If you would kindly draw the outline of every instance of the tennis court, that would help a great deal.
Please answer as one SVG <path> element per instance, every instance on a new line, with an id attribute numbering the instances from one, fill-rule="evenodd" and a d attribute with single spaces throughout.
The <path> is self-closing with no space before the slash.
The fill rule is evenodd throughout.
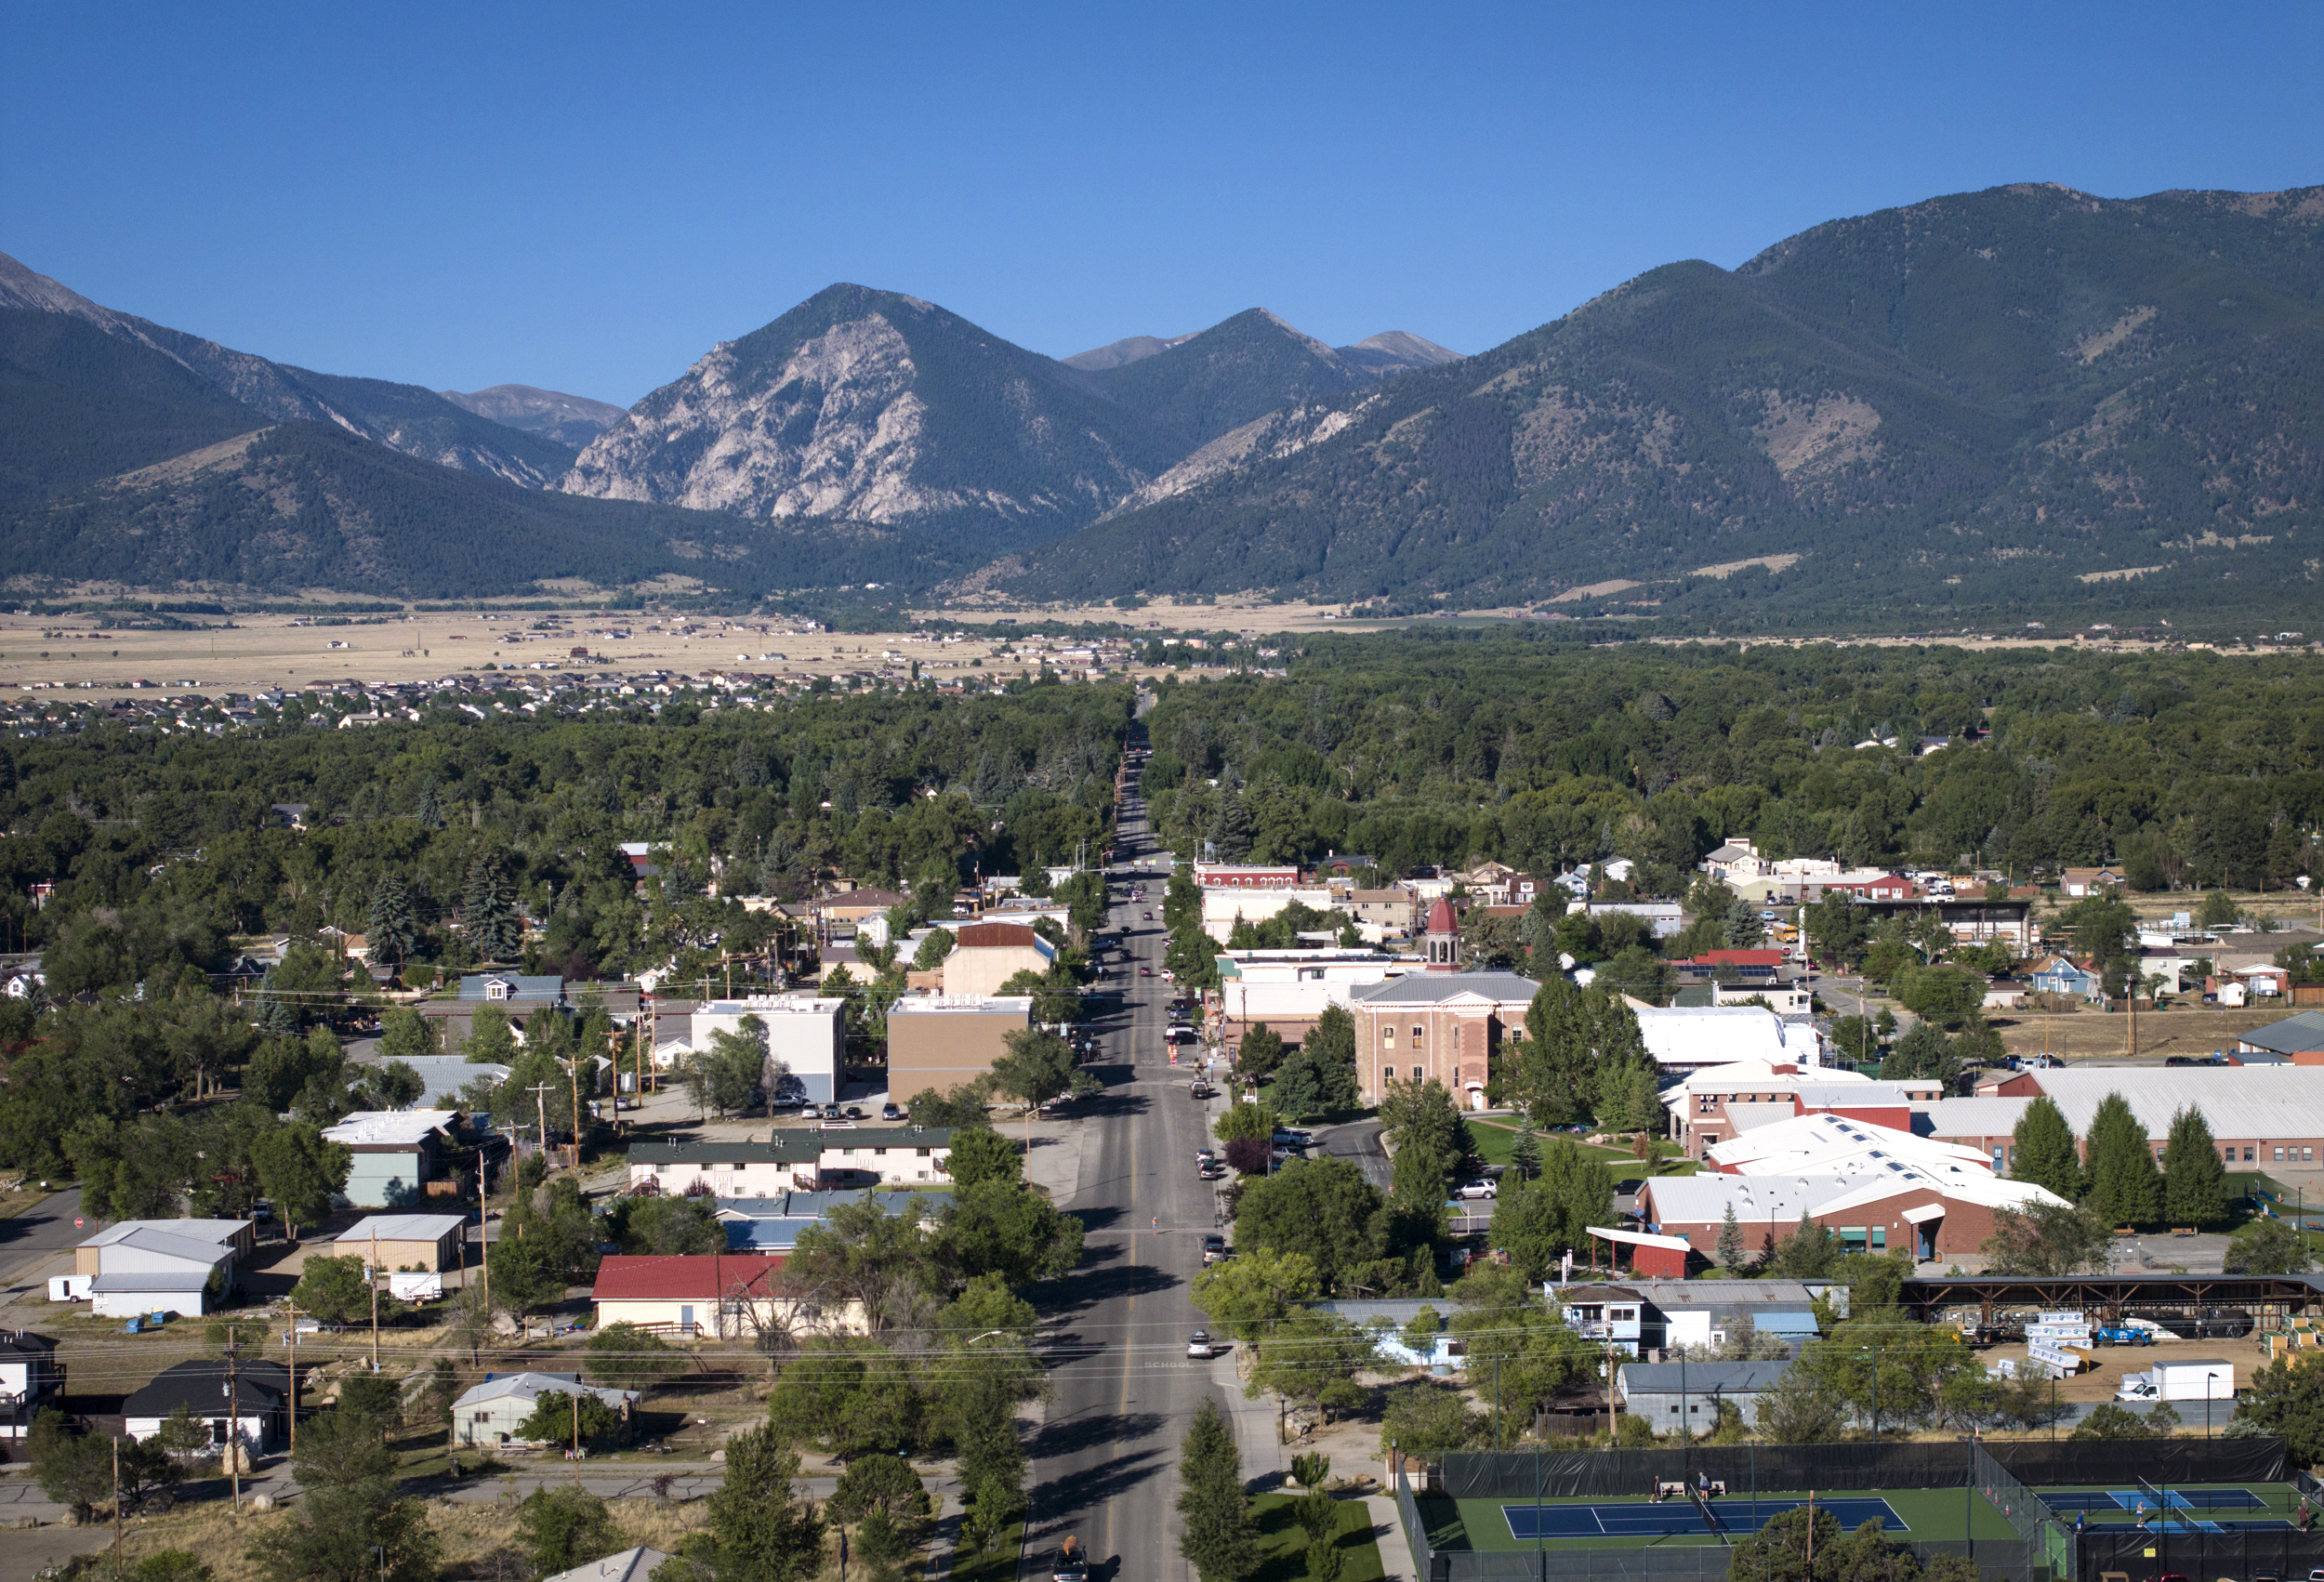
<path id="1" fill-rule="evenodd" d="M 1806 1505 L 1805 1499 L 1730 1497 L 1711 1499 L 1708 1508 L 1718 1524 L 1716 1530 L 1705 1523 L 1701 1509 L 1686 1499 L 1644 1502 L 1501 1505 L 1512 1537 L 1517 1540 L 1706 1536 L 1719 1530 L 1736 1535 L 1754 1532 L 1779 1514 Z M 1815 1504 L 1850 1531 L 1868 1521 L 1879 1521 L 1885 1531 L 1902 1533 L 1910 1529 L 1886 1499 L 1878 1497 L 1819 1499 Z"/>
<path id="2" fill-rule="evenodd" d="M 2087 1530 L 2119 1531 L 2131 1530 L 2167 1535 L 2207 1534 L 2292 1530 L 2298 1524 L 2291 1518 L 2298 1501 L 2297 1490 L 2272 1484 L 2265 1492 L 2246 1486 L 2161 1487 L 2143 1483 L 2129 1488 L 2066 1489 L 2047 1488 L 2035 1491 L 2040 1499 L 2063 1517 L 2079 1520 Z"/>

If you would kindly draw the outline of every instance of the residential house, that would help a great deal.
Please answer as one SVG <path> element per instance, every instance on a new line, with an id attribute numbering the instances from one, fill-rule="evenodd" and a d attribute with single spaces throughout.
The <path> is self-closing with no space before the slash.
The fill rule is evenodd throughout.
<path id="1" fill-rule="evenodd" d="M 2053 955 L 2031 964 L 2018 974 L 2034 994 L 2095 1001 L 2103 996 L 2103 980 L 2098 972 L 2066 956 Z"/>
<path id="2" fill-rule="evenodd" d="M 1796 1347 L 1819 1333 L 1815 1305 L 1821 1299 L 1837 1317 L 1846 1317 L 1849 1287 L 1836 1281 L 1632 1279 L 1624 1283 L 1643 1301 L 1639 1344 L 1647 1351 L 1684 1346 L 1722 1347 L 1736 1337 L 1746 1323 L 1758 1334 L 1774 1337 Z"/>
<path id="3" fill-rule="evenodd" d="M 463 976 L 455 994 L 439 994 L 420 1002 L 415 1009 L 429 1022 L 442 1049 L 456 1054 L 464 1048 L 478 1010 L 489 1006 L 504 1014 L 521 1039 L 532 1018 L 542 1013 L 566 1015 L 571 1009 L 562 977 L 495 971 Z"/>
<path id="4" fill-rule="evenodd" d="M 2119 871 L 2106 867 L 2067 867 L 2061 875 L 2061 890 L 2066 897 L 2078 898 L 2102 894 L 2110 890 L 2121 888 L 2125 882 Z"/>
<path id="5" fill-rule="evenodd" d="M 67 1369 L 56 1359 L 57 1339 L 25 1331 L 0 1332 L 0 1439 L 20 1439 L 27 1436 L 35 1415 L 42 1405 L 63 1391 Z"/>
<path id="6" fill-rule="evenodd" d="M 638 1391 L 582 1384 L 577 1373 L 526 1372 L 494 1374 L 458 1397 L 452 1404 L 452 1432 L 456 1444 L 471 1446 L 496 1446 L 518 1436 L 519 1427 L 534 1414 L 543 1395 L 592 1394 L 627 1422 L 641 1394 Z"/>
<path id="7" fill-rule="evenodd" d="M 253 1455 L 263 1455 L 284 1442 L 288 1429 L 289 1371 L 282 1363 L 252 1358 L 240 1359 L 231 1381 L 224 1358 L 205 1358 L 175 1364 L 125 1398 L 122 1406 L 125 1432 L 135 1439 L 151 1439 L 181 1406 L 194 1418 L 208 1422 L 214 1446 L 223 1447 L 237 1440 Z"/>
<path id="8" fill-rule="evenodd" d="M 1367 943 L 1380 943 L 1391 938 L 1408 937 L 1415 924 L 1417 899 L 1412 891 L 1398 886 L 1380 889 L 1353 889 L 1338 904 L 1348 911 Z"/>
<path id="9" fill-rule="evenodd" d="M 1458 1371 L 1466 1367 L 1467 1343 L 1451 1331 L 1448 1321 L 1455 1305 L 1442 1299 L 1377 1299 L 1325 1301 L 1311 1304 L 1315 1310 L 1345 1320 L 1370 1335 L 1382 1357 L 1394 1364 Z"/>
<path id="10" fill-rule="evenodd" d="M 1657 1434 L 1684 1430 L 1697 1436 L 1717 1428 L 1723 1406 L 1734 1408 L 1747 1427 L 1755 1422 L 1758 1401 L 1789 1371 L 1793 1362 L 1724 1362 L 1683 1360 L 1672 1362 L 1623 1364 L 1617 1371 L 1617 1392 L 1624 1410 L 1633 1418 L 1649 1424 Z"/>
<path id="11" fill-rule="evenodd" d="M 452 1128 L 460 1119 L 459 1112 L 444 1110 L 356 1111 L 322 1133 L 324 1140 L 346 1146 L 354 1157 L 343 1194 L 356 1207 L 402 1207 L 422 1199 L 428 1182 L 437 1178 Z"/>
<path id="12" fill-rule="evenodd" d="M 601 1260 L 592 1295 L 599 1327 L 617 1322 L 632 1323 L 655 1333 L 741 1338 L 762 1333 L 863 1333 L 866 1325 L 860 1303 L 851 1299 L 832 1305 L 787 1290 L 779 1277 L 786 1259 L 780 1254 L 714 1254 L 663 1257 L 609 1255 Z"/>
<path id="13" fill-rule="evenodd" d="M 1611 1346 L 1613 1350 L 1630 1357 L 1638 1355 L 1646 1305 L 1639 1291 L 1628 1285 L 1576 1284 L 1552 1287 L 1549 1298 L 1573 1333 L 1594 1346 Z"/>

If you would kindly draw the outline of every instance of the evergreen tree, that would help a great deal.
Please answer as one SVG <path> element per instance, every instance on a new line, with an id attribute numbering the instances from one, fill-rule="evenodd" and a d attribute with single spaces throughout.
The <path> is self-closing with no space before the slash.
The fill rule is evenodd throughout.
<path id="1" fill-rule="evenodd" d="M 1741 1268 L 1744 1253 L 1744 1237 L 1733 1205 L 1730 1201 L 1725 1207 L 1721 1230 L 1716 1242 L 1716 1250 L 1720 1267 L 1729 1273 L 1735 1273 Z"/>
<path id="2" fill-rule="evenodd" d="M 259 1035 L 269 1038 L 297 1038 L 300 1033 L 300 1019 L 296 1005 L 276 989 L 277 969 L 270 967 L 262 976 L 257 988 L 258 1004 L 255 1022 Z"/>
<path id="3" fill-rule="evenodd" d="M 471 947 L 480 960 L 490 962 L 514 962 L 522 955 L 522 925 L 516 907 L 514 891 L 501 859 L 481 852 L 469 866 L 462 915 Z"/>
<path id="4" fill-rule="evenodd" d="M 2191 1105 L 2175 1114 L 2162 1158 L 2164 1216 L 2172 1226 L 2210 1226 L 2225 1219 L 2225 1173 L 2216 1144 L 2202 1114 Z"/>
<path id="5" fill-rule="evenodd" d="M 2160 1182 L 2149 1137 L 2119 1091 L 2107 1094 L 2093 1118 L 2089 1139 L 2090 1190 L 2085 1205 L 2109 1226 L 2156 1222 L 2161 1207 Z"/>
<path id="6" fill-rule="evenodd" d="M 1202 1582 L 1243 1582 L 1260 1564 L 1257 1525 L 1242 1483 L 1239 1457 L 1229 1424 L 1215 1399 L 1206 1396 L 1182 1444 L 1181 1466 L 1182 1493 L 1176 1504 L 1182 1520 L 1182 1555 L 1194 1566 Z"/>
<path id="7" fill-rule="evenodd" d="M 2053 1101 L 2043 1095 L 2035 1097 L 2021 1116 L 2013 1134 L 2012 1179 L 2042 1186 L 2069 1202 L 2079 1202 L 2086 1190 L 2083 1168 L 2070 1127 Z"/>
<path id="8" fill-rule="evenodd" d="M 797 1497 L 793 1483 L 799 1473 L 799 1457 L 769 1426 L 761 1425 L 727 1440 L 724 1478 L 707 1501 L 707 1533 L 687 1543 L 685 1556 L 706 1561 L 719 1582 L 806 1582 L 821 1571 L 824 1559 L 824 1519 L 812 1503 Z"/>
<path id="9" fill-rule="evenodd" d="M 1217 861 L 1222 863 L 1241 863 L 1249 856 L 1252 846 L 1252 824 L 1249 811 L 1242 797 L 1234 792 L 1222 790 L 1219 809 L 1212 824 L 1210 837 Z"/>
<path id="10" fill-rule="evenodd" d="M 1542 1167 L 1542 1154 L 1540 1145 L 1531 1122 L 1527 1120 L 1521 1128 L 1512 1150 L 1512 1169 L 1520 1180 L 1530 1180 L 1538 1177 Z"/>
<path id="11" fill-rule="evenodd" d="M 423 937 L 408 890 L 401 877 L 390 871 L 382 873 L 371 894 L 366 923 L 366 943 L 371 961 L 398 967 L 417 952 Z"/>
<path id="12" fill-rule="evenodd" d="M 433 831 L 443 827 L 443 816 L 432 776 L 423 784 L 416 818 L 421 828 Z"/>

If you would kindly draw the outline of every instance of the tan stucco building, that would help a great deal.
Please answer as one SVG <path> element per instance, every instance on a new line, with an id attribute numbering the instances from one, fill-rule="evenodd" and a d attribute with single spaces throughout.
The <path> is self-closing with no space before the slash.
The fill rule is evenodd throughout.
<path id="1" fill-rule="evenodd" d="M 989 1072 L 995 1061 L 1007 1052 L 1006 1035 L 1031 1027 L 1033 1003 L 1030 996 L 939 995 L 904 997 L 889 1012 L 889 1091 L 899 1102 L 930 1088 L 944 1094 Z"/>
<path id="2" fill-rule="evenodd" d="M 1030 926 L 1011 923 L 979 923 L 963 926 L 957 930 L 955 947 L 941 965 L 941 988 L 945 995 L 994 995 L 1018 972 L 1028 971 L 1039 977 L 1047 974 L 1055 959 L 1055 946 Z"/>

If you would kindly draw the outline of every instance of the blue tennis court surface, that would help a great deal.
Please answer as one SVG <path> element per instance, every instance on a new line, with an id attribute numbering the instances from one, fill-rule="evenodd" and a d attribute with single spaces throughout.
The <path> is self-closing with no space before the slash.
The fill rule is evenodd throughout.
<path id="1" fill-rule="evenodd" d="M 2056 1511 L 2133 1511 L 2143 1507 L 2150 1510 L 2157 1509 L 2156 1498 L 2136 1490 L 2093 1491 L 2085 1490 L 2039 1490 L 2036 1496 Z M 2247 1489 L 2163 1490 L 2171 1509 L 2265 1509 L 2265 1501 Z"/>
<path id="2" fill-rule="evenodd" d="M 1565 1539 L 1604 1536 L 1627 1537 L 1702 1535 L 1709 1532 L 1697 1507 L 1683 1498 L 1656 1503 L 1641 1502 L 1501 1506 L 1513 1538 Z M 1711 1500 L 1710 1509 L 1723 1530 L 1733 1533 L 1751 1533 L 1777 1515 L 1807 1504 L 1803 1499 L 1753 1499 L 1729 1496 Z M 1908 1526 L 1883 1497 L 1856 1497 L 1816 1501 L 1817 1510 L 1828 1511 L 1844 1527 L 1852 1530 L 1866 1521 L 1878 1520 L 1886 1532 L 1908 1532 Z"/>

